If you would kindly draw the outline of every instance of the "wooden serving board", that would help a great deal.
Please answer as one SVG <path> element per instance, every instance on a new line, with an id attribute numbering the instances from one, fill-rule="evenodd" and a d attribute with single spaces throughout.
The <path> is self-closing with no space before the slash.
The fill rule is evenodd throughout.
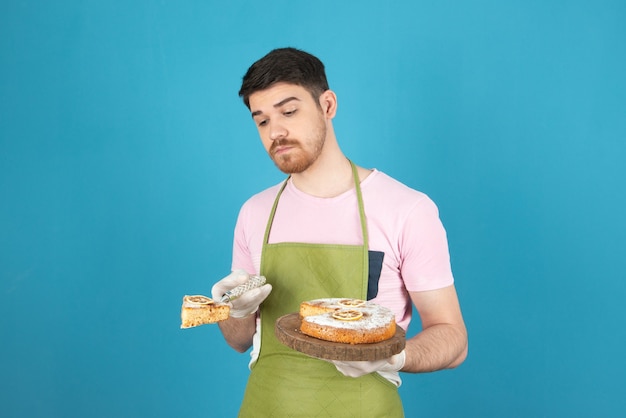
<path id="1" fill-rule="evenodd" d="M 281 343 L 295 350 L 314 357 L 329 360 L 352 361 L 372 361 L 385 359 L 399 353 L 404 349 L 406 340 L 405 335 L 405 331 L 399 326 L 396 327 L 396 334 L 390 339 L 378 343 L 358 344 L 350 344 L 331 342 L 319 339 L 303 334 L 300 330 L 301 321 L 299 313 L 291 313 L 278 318 L 275 325 L 275 332 L 276 336 Z"/>

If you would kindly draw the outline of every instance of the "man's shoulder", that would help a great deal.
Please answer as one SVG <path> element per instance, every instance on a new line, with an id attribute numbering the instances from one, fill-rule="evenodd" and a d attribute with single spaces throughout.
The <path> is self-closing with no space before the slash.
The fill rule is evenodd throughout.
<path id="1" fill-rule="evenodd" d="M 276 184 L 265 189 L 251 196 L 244 202 L 243 206 L 248 207 L 252 206 L 253 207 L 269 205 L 273 204 L 274 201 L 284 181 L 279 182 L 281 183 Z"/>
<path id="2" fill-rule="evenodd" d="M 369 184 L 364 184 L 364 188 L 366 189 L 370 187 L 375 190 L 377 194 L 391 197 L 396 196 L 402 199 L 415 199 L 417 200 L 428 199 L 428 196 L 424 193 L 381 171 L 374 169 L 372 173 L 368 179 L 370 180 Z"/>
<path id="3" fill-rule="evenodd" d="M 402 182 L 380 171 L 375 171 L 371 179 L 370 183 L 363 186 L 363 194 L 366 207 L 370 209 L 369 213 L 373 216 L 382 216 L 384 217 L 393 216 L 402 218 L 408 216 L 430 216 L 438 213 L 438 209 L 435 203 L 426 193 L 413 188 Z"/>

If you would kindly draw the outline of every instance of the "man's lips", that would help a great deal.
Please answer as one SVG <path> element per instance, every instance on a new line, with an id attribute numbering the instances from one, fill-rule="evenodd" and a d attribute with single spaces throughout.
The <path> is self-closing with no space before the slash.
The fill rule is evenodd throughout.
<path id="1" fill-rule="evenodd" d="M 277 155 L 286 152 L 291 149 L 295 147 L 295 144 L 289 143 L 277 143 L 272 146 L 270 150 L 272 155 Z"/>
<path id="2" fill-rule="evenodd" d="M 285 152 L 292 148 L 291 146 L 278 146 L 280 147 L 276 147 L 273 151 L 273 155 L 277 155 Z"/>

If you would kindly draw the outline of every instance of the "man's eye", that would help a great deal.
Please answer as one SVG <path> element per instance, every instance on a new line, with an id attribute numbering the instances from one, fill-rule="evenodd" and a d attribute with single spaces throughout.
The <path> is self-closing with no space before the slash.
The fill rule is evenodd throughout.
<path id="1" fill-rule="evenodd" d="M 297 109 L 293 109 L 295 110 L 292 110 L 284 112 L 284 115 L 288 117 L 291 116 L 293 116 L 297 111 Z"/>
<path id="2" fill-rule="evenodd" d="M 259 127 L 266 126 L 268 122 L 267 120 L 262 120 L 258 122 L 258 125 Z"/>

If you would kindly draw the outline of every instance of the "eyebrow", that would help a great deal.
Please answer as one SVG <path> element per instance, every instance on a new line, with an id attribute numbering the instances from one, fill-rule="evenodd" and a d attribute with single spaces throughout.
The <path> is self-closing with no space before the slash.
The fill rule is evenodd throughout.
<path id="1" fill-rule="evenodd" d="M 278 108 L 284 105 L 293 100 L 300 101 L 300 99 L 294 96 L 293 96 L 286 98 L 277 103 L 273 105 L 274 108 Z M 263 113 L 263 112 L 259 110 L 251 113 L 252 117 L 256 116 Z"/>

